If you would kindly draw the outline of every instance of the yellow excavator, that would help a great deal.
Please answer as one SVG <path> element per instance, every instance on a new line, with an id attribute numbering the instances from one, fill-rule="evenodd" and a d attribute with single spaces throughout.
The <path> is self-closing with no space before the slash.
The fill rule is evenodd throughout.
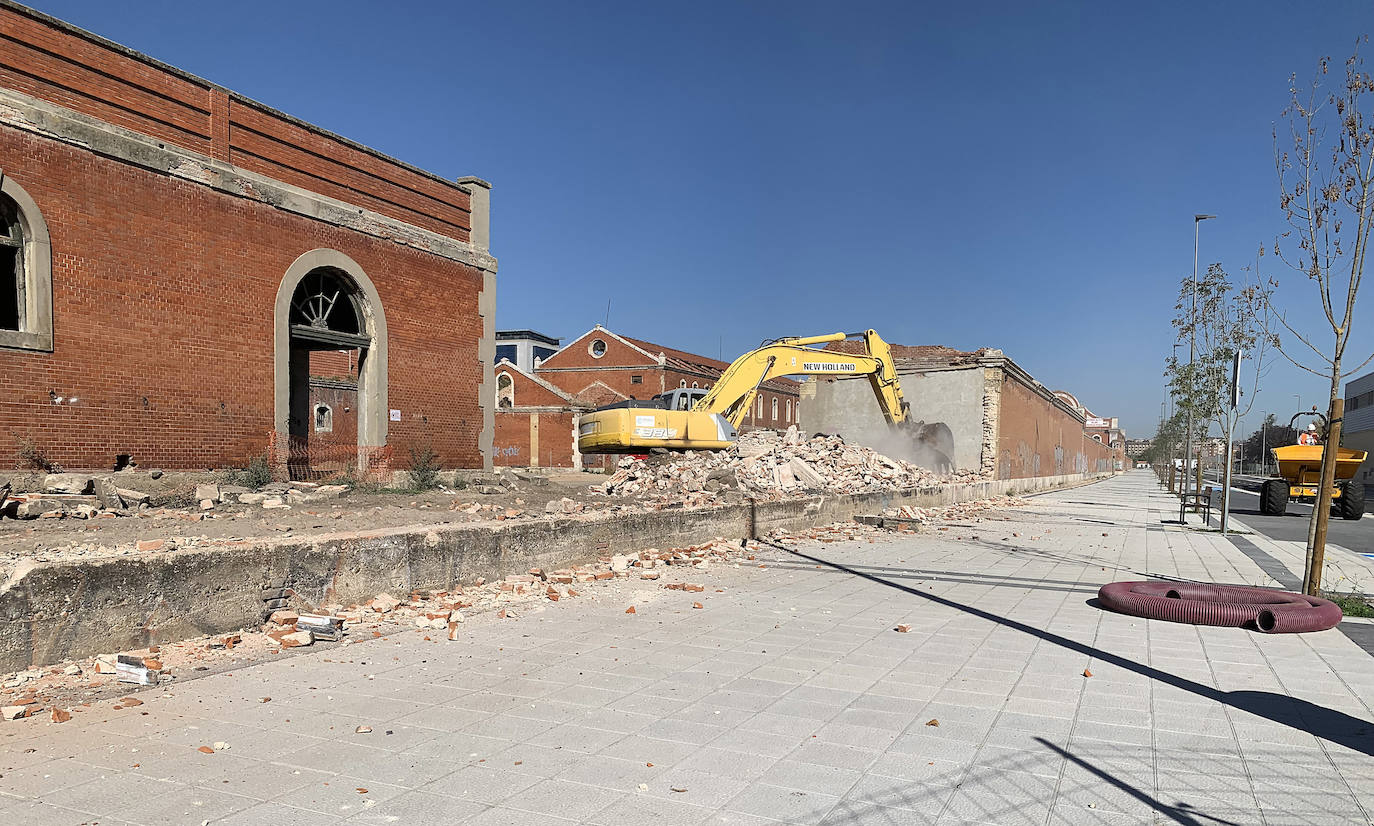
<path id="1" fill-rule="evenodd" d="M 895 428 L 908 424 L 909 406 L 903 398 L 890 346 L 873 329 L 860 333 L 781 338 L 738 357 L 723 373 L 712 389 L 679 388 L 644 401 L 632 399 L 604 406 L 581 417 L 577 444 L 582 453 L 647 453 L 656 448 L 675 450 L 719 450 L 731 447 L 763 383 L 775 378 L 797 375 L 868 378 L 885 420 Z M 923 422 L 911 438 L 941 455 L 934 464 L 947 465 L 954 444 L 946 425 L 925 426 Z M 811 347 L 851 338 L 863 338 L 865 353 L 857 354 Z"/>

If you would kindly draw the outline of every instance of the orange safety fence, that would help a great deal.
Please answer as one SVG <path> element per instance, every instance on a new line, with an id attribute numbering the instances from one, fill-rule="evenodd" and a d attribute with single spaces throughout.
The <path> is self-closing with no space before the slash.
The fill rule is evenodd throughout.
<path id="1" fill-rule="evenodd" d="M 328 434 L 313 433 L 305 436 L 284 434 L 273 431 L 268 433 L 268 461 L 274 472 L 294 481 L 321 481 L 333 479 L 350 478 L 362 481 L 388 481 L 391 472 L 392 449 L 389 445 L 375 446 L 358 445 L 355 441 L 330 439 Z"/>

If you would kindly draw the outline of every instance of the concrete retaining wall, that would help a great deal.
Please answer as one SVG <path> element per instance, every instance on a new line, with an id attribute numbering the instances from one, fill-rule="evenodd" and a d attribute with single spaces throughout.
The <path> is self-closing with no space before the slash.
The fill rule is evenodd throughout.
<path id="1" fill-rule="evenodd" d="M 925 507 L 1071 487 L 1108 474 L 1076 475 L 993 481 L 950 487 L 628 514 L 594 520 L 551 519 L 477 526 L 430 526 L 232 543 L 139 556 L 21 566 L 0 589 L 0 672 L 256 626 L 284 594 L 314 604 L 361 602 L 384 590 L 402 597 L 413 589 L 448 589 L 481 576 L 495 578 L 533 567 L 559 568 L 607 554 L 701 544 L 715 537 L 742 538 L 778 529 L 798 529 L 842 520 L 898 505 Z"/>

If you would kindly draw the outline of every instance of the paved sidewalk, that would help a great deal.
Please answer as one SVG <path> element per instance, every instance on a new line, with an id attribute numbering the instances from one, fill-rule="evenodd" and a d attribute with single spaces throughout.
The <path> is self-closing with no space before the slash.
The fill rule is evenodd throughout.
<path id="1" fill-rule="evenodd" d="M 1224 582 L 1262 582 L 1262 567 L 1220 536 L 1166 525 L 1172 501 L 1146 472 L 1038 498 L 1008 517 L 871 541 L 801 542 L 757 553 L 763 567 L 724 568 L 705 576 L 705 593 L 662 591 L 645 581 L 629 615 L 623 598 L 565 600 L 518 619 L 469 622 L 462 642 L 425 641 L 421 634 L 360 641 L 139 694 L 146 704 L 119 711 L 93 707 L 66 724 L 0 723 L 0 823 L 277 824 L 371 823 L 806 824 L 1370 824 L 1374 808 L 1374 661 L 1339 631 L 1281 636 L 1153 622 L 1107 613 L 1089 604 L 1101 582 L 1156 575 Z M 213 755 L 196 749 L 226 743 Z"/>

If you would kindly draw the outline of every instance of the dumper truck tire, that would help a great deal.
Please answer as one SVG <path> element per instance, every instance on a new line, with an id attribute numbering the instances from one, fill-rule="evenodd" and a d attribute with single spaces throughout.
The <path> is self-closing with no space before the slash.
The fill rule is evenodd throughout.
<path id="1" fill-rule="evenodd" d="M 1365 497 L 1364 483 L 1351 479 L 1340 482 L 1341 495 L 1337 502 L 1340 517 L 1347 520 L 1356 520 L 1361 519 L 1364 513 Z"/>
<path id="2" fill-rule="evenodd" d="M 1289 486 L 1286 480 L 1280 479 L 1268 479 L 1262 485 L 1260 500 L 1260 510 L 1263 515 L 1282 515 L 1286 514 L 1289 490 Z"/>

